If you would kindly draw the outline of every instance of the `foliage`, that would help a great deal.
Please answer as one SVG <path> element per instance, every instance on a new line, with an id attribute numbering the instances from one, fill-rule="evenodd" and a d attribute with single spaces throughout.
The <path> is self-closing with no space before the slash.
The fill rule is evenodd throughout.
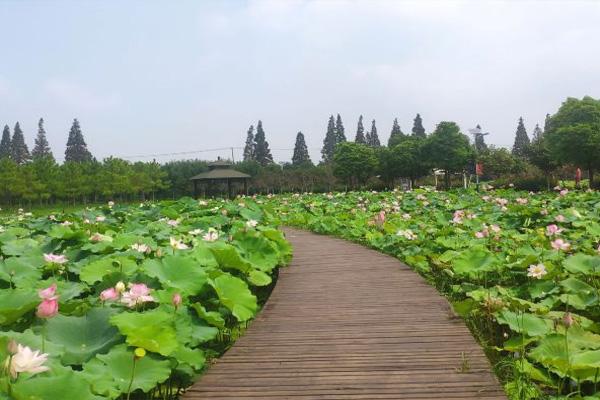
<path id="1" fill-rule="evenodd" d="M 340 143 L 336 148 L 333 160 L 334 175 L 339 178 L 346 181 L 351 187 L 355 187 L 360 184 L 364 184 L 368 178 L 372 176 L 377 166 L 377 159 L 373 149 L 368 146 L 352 142 Z"/>
<path id="2" fill-rule="evenodd" d="M 265 133 L 263 129 L 262 123 L 259 119 L 256 129 L 256 134 L 254 137 L 254 160 L 261 164 L 261 165 L 265 165 L 273 163 L 273 158 L 269 148 L 269 145 L 265 137 Z"/>
<path id="3" fill-rule="evenodd" d="M 405 136 L 400 127 L 397 118 L 395 118 L 393 122 L 393 124 L 390 136 L 388 140 L 388 146 L 389 148 L 393 148 L 395 146 L 400 143 Z"/>
<path id="4" fill-rule="evenodd" d="M 568 98 L 561 106 L 557 113 L 550 117 L 548 123 L 548 128 L 544 135 L 548 140 L 548 144 L 553 158 L 562 163 L 572 163 L 588 170 L 591 186 L 594 185 L 593 176 L 596 169 L 600 167 L 600 129 L 600 101 L 587 96 L 582 99 Z"/>
<path id="5" fill-rule="evenodd" d="M 512 150 L 512 154 L 518 157 L 526 158 L 529 153 L 530 140 L 527 134 L 522 117 L 520 117 L 518 122 L 517 131 L 516 129 L 515 139 Z"/>
<path id="6" fill-rule="evenodd" d="M 376 125 L 376 121 L 372 119 L 371 131 L 366 133 L 366 144 L 371 147 L 379 147 L 381 146 L 377 131 Z"/>
<path id="7" fill-rule="evenodd" d="M 248 130 L 245 144 L 243 152 L 243 160 L 245 161 L 249 161 L 254 160 L 255 156 L 254 141 L 254 126 L 252 125 L 251 124 Z"/>
<path id="8" fill-rule="evenodd" d="M 80 125 L 78 120 L 74 119 L 69 133 L 68 140 L 66 145 L 65 156 L 65 162 L 88 162 L 92 160 L 92 156 L 88 149 L 82 133 Z"/>
<path id="9" fill-rule="evenodd" d="M 359 119 L 357 125 L 357 132 L 355 138 L 355 143 L 366 144 L 366 138 L 364 132 L 363 120 L 363 116 L 361 115 L 360 114 Z"/>
<path id="10" fill-rule="evenodd" d="M 6 124 L 3 129 L 2 140 L 1 138 L 0 145 L 0 159 L 6 158 L 10 158 L 11 156 L 11 143 L 10 128 Z"/>
<path id="11" fill-rule="evenodd" d="M 38 217 L 23 212 L 0 220 L 0 362 L 7 362 L 7 342 L 11 339 L 22 345 L 49 354 L 45 365 L 49 369 L 36 374 L 22 373 L 10 379 L 4 369 L 0 375 L 0 398 L 6 398 L 10 385 L 10 397 L 17 400 L 61 398 L 80 399 L 113 399 L 129 397 L 129 391 L 136 398 L 157 398 L 153 393 L 167 388 L 175 394 L 190 384 L 208 363 L 207 359 L 221 353 L 229 343 L 222 339 L 254 317 L 259 308 L 258 295 L 264 296 L 264 287 L 270 284 L 276 268 L 288 261 L 291 251 L 282 234 L 270 225 L 271 216 L 250 199 L 239 199 L 236 203 L 223 201 L 197 202 L 189 197 L 180 200 L 131 206 L 113 205 L 80 210 L 75 213 Z M 36 308 L 42 299 L 38 291 L 54 284 L 58 301 L 58 315 L 45 320 L 36 317 Z M 46 259 L 48 253 L 66 256 L 66 263 L 57 264 Z M 146 291 L 142 302 L 132 301 L 134 290 Z M 114 158 L 112 169 L 126 165 Z M 77 166 L 85 163 L 66 163 Z"/>
<path id="12" fill-rule="evenodd" d="M 328 162 L 332 161 L 335 150 L 337 143 L 337 137 L 335 127 L 335 121 L 333 115 L 331 115 L 328 121 L 327 129 L 325 137 L 323 142 L 323 146 L 321 150 L 322 158 L 323 162 Z"/>
<path id="13" fill-rule="evenodd" d="M 298 166 L 307 166 L 312 165 L 312 161 L 311 161 L 305 141 L 304 136 L 302 132 L 298 132 L 294 149 L 292 160 L 292 164 Z"/>
<path id="14" fill-rule="evenodd" d="M 428 137 L 424 147 L 424 151 L 431 166 L 444 170 L 445 174 L 445 185 L 448 189 L 450 185 L 450 175 L 455 172 L 461 172 L 466 166 L 468 162 L 472 157 L 472 147 L 470 146 L 468 137 L 461 133 L 457 123 L 444 121 L 439 123 L 433 133 Z"/>
<path id="15" fill-rule="evenodd" d="M 422 119 L 420 115 L 421 114 L 417 114 L 413 122 L 412 133 L 413 136 L 422 137 L 422 138 L 426 137 L 426 133 L 424 128 L 422 124 Z"/>
<path id="16" fill-rule="evenodd" d="M 35 145 L 32 151 L 32 159 L 47 158 L 54 159 L 48 142 L 46 137 L 46 133 L 44 127 L 44 121 L 41 117 L 38 123 L 38 132 L 37 136 L 35 140 Z"/>
<path id="17" fill-rule="evenodd" d="M 335 125 L 335 131 L 336 143 L 341 143 L 346 141 L 345 131 L 342 120 L 340 114 L 337 114 Z"/>
<path id="18" fill-rule="evenodd" d="M 11 159 L 18 164 L 23 164 L 29 161 L 31 157 L 27 146 L 25 142 L 24 136 L 20 126 L 19 122 L 17 122 L 14 127 L 13 134 L 11 141 Z"/>

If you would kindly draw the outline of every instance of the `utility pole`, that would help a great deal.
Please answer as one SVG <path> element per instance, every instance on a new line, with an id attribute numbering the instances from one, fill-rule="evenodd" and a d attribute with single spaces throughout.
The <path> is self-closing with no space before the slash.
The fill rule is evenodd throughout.
<path id="1" fill-rule="evenodd" d="M 232 163 L 235 164 L 234 153 L 234 149 L 235 148 L 231 147 Z"/>
<path id="2" fill-rule="evenodd" d="M 475 128 L 469 129 L 469 134 L 473 135 L 474 141 L 475 157 L 474 164 L 476 179 L 476 190 L 479 191 L 479 177 L 477 165 L 478 164 L 477 159 L 478 152 L 477 147 L 477 137 L 479 136 L 483 137 L 490 134 L 488 133 L 490 132 L 483 133 L 479 125 Z"/>

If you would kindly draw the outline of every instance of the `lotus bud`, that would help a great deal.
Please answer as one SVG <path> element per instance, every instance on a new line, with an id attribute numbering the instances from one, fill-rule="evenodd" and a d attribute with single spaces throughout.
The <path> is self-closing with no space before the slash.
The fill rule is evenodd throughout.
<path id="1" fill-rule="evenodd" d="M 121 281 L 119 281 L 115 286 L 116 291 L 119 293 L 120 293 L 124 292 L 126 288 L 125 284 Z"/>
<path id="2" fill-rule="evenodd" d="M 16 341 L 14 340 L 10 340 L 8 343 L 7 348 L 8 352 L 13 355 L 17 353 L 18 351 L 18 345 Z"/>
<path id="3" fill-rule="evenodd" d="M 567 328 L 571 327 L 574 323 L 574 320 L 572 315 L 570 312 L 566 312 L 563 317 L 563 323 Z"/>
<path id="4" fill-rule="evenodd" d="M 146 353 L 145 349 L 139 347 L 135 349 L 134 353 L 134 357 L 136 360 L 139 359 L 143 358 L 146 354 Z"/>
<path id="5" fill-rule="evenodd" d="M 177 293 L 175 293 L 172 298 L 172 303 L 175 307 L 176 309 L 180 306 L 182 302 L 182 298 L 181 294 Z"/>

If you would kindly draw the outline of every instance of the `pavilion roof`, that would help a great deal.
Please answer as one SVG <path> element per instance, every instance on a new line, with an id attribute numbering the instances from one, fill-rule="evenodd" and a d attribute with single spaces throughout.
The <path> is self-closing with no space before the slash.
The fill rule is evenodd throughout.
<path id="1" fill-rule="evenodd" d="M 189 179 L 192 180 L 206 180 L 229 179 L 247 179 L 251 178 L 251 176 L 236 170 L 227 168 L 216 168 L 218 169 L 213 169 L 207 172 L 201 173 Z"/>

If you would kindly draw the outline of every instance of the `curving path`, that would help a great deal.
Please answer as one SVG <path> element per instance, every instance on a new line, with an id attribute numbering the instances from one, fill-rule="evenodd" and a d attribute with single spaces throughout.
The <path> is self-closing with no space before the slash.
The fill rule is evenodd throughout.
<path id="1" fill-rule="evenodd" d="M 286 229 L 287 238 L 294 247 L 294 258 L 289 268 L 282 269 L 277 284 L 264 308 L 242 338 L 184 395 L 183 399 L 290 399 L 295 400 L 322 399 L 326 400 L 429 399 L 507 399 L 491 371 L 489 362 L 462 321 L 452 316 L 447 302 L 418 275 L 394 258 L 346 241 L 297 230 Z"/>

